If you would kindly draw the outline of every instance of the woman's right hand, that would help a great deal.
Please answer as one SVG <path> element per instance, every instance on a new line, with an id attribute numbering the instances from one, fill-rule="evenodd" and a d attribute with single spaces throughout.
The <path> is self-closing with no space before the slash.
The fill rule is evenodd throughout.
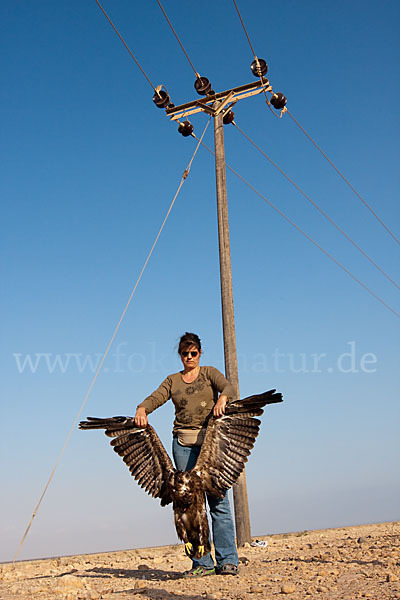
<path id="1" fill-rule="evenodd" d="M 148 423 L 147 415 L 146 413 L 146 409 L 143 407 L 138 407 L 136 413 L 135 418 L 135 422 L 136 426 L 141 427 L 146 427 Z"/>

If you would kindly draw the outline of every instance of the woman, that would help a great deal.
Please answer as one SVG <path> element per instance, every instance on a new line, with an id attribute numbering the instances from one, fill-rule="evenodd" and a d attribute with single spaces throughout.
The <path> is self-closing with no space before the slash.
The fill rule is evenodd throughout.
<path id="1" fill-rule="evenodd" d="M 182 471 L 191 470 L 194 466 L 200 451 L 208 421 L 211 416 L 219 417 L 224 414 L 226 404 L 235 397 L 233 387 L 218 370 L 213 367 L 198 365 L 202 353 L 200 339 L 196 334 L 187 332 L 180 339 L 178 350 L 183 366 L 183 370 L 167 377 L 156 390 L 137 407 L 135 418 L 136 425 L 143 427 L 147 425 L 147 415 L 152 412 L 171 398 L 175 406 L 175 418 L 173 428 L 173 455 L 176 468 Z M 207 496 L 212 522 L 213 539 L 215 550 L 216 568 L 210 552 L 200 559 L 193 559 L 193 567 L 183 575 L 186 577 L 196 577 L 215 574 L 215 573 L 236 575 L 238 571 L 238 557 L 235 542 L 233 522 L 227 495 L 222 500 Z"/>

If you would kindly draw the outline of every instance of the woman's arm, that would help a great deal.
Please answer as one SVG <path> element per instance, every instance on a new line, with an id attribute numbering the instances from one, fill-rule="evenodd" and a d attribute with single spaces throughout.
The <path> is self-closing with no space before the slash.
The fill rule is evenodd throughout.
<path id="1" fill-rule="evenodd" d="M 213 389 L 221 394 L 226 396 L 228 402 L 235 398 L 235 391 L 232 385 L 224 376 L 219 370 L 214 367 L 206 367 L 207 371 L 207 375 L 212 384 Z"/>
<path id="2" fill-rule="evenodd" d="M 216 417 L 222 416 L 225 412 L 225 408 L 228 402 L 228 396 L 225 394 L 221 394 L 213 409 L 213 415 Z"/>
<path id="3" fill-rule="evenodd" d="M 138 406 L 136 411 L 135 418 L 135 422 L 136 426 L 141 427 L 146 427 L 148 423 L 148 421 L 145 407 Z"/>
<path id="4" fill-rule="evenodd" d="M 140 427 L 146 427 L 148 422 L 147 415 L 149 414 L 165 403 L 170 398 L 172 381 L 170 376 L 168 376 L 155 391 L 137 406 L 135 417 L 135 424 Z"/>
<path id="5" fill-rule="evenodd" d="M 235 394 L 234 389 L 230 382 L 223 376 L 223 374 L 214 367 L 208 367 L 208 375 L 212 384 L 213 388 L 218 391 L 220 395 L 217 401 L 214 406 L 213 410 L 213 414 L 216 418 L 222 416 L 225 412 L 225 408 L 229 401 L 233 399 Z"/>

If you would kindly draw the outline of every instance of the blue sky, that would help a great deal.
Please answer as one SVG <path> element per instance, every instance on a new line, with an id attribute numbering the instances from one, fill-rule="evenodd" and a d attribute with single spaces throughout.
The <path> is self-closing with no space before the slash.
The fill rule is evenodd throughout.
<path id="1" fill-rule="evenodd" d="M 196 141 L 178 135 L 175 125 L 151 102 L 153 92 L 94 2 L 6 2 L 1 4 L 2 134 L 0 143 L 2 216 L 2 412 L 1 465 L 5 485 L 1 500 L 0 560 L 11 560 L 93 377 L 93 366 L 104 351 L 193 152 Z M 275 387 L 284 394 L 285 403 L 266 410 L 261 433 L 247 468 L 252 530 L 255 535 L 399 519 L 398 318 L 360 287 L 239 180 L 227 172 L 240 387 L 242 397 Z M 399 236 L 398 113 L 398 2 L 347 1 L 266 3 L 258 0 L 238 3 L 256 52 L 267 61 L 273 89 L 285 93 L 290 110 L 394 233 Z M 185 330 L 199 332 L 205 348 L 203 362 L 223 369 L 214 166 L 212 156 L 200 149 L 82 415 L 133 414 L 138 403 L 169 373 L 179 369 L 175 343 Z M 23 558 L 126 548 L 176 542 L 170 509 L 162 509 L 138 487 L 101 433 L 74 432 L 19 557 Z M 275 119 L 260 96 L 240 101 L 235 109 L 235 122 L 397 282 L 399 247 L 287 116 Z M 395 310 L 399 311 L 398 290 L 345 240 L 232 126 L 225 127 L 226 161 Z M 198 72 L 208 77 L 217 91 L 250 82 L 252 56 L 232 2 L 205 2 L 193 6 L 170 0 L 163 3 Z M 164 83 L 176 105 L 194 99 L 194 75 L 155 2 L 104 1 L 104 6 L 155 85 Z M 172 414 L 168 405 L 150 417 L 169 451 Z M 199 136 L 208 119 L 202 114 L 190 118 Z M 211 125 L 204 141 L 213 146 Z"/>

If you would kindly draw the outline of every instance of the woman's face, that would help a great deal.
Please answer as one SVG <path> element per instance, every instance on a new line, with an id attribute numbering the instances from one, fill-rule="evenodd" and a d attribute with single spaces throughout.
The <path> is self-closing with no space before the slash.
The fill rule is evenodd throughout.
<path id="1" fill-rule="evenodd" d="M 184 368 L 191 369 L 196 368 L 199 364 L 201 353 L 195 345 L 190 346 L 185 348 L 180 354 L 181 360 Z"/>

